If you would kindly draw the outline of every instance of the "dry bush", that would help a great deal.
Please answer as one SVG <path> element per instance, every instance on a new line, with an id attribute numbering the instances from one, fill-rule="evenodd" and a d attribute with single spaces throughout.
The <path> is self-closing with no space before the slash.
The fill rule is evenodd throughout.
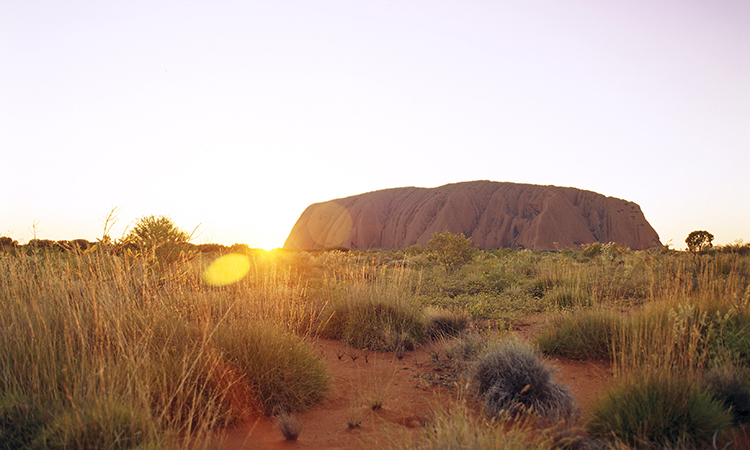
<path id="1" fill-rule="evenodd" d="M 513 414 L 517 412 L 530 410 L 546 418 L 555 420 L 570 417 L 576 414 L 574 398 L 568 389 L 554 381 L 554 370 L 545 364 L 533 349 L 526 343 L 514 339 L 510 339 L 489 347 L 478 359 L 472 371 L 472 383 L 482 400 L 488 414 L 495 416 L 508 412 Z"/>

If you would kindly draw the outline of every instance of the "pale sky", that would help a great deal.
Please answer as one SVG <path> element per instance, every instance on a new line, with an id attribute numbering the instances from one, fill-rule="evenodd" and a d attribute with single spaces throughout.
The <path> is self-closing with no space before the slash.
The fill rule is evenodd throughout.
<path id="1" fill-rule="evenodd" d="M 200 225 L 196 242 L 245 243 L 253 247 L 280 247 L 303 210 L 310 204 L 381 189 L 408 186 L 433 187 L 461 181 L 487 180 L 577 187 L 638 203 L 663 242 L 681 249 L 690 230 L 709 230 L 719 245 L 750 238 L 750 4 L 747 0 L 605 0 L 247 1 L 52 1 L 0 0 L 0 234 L 25 242 L 32 238 L 34 225 L 39 239 L 95 239 L 103 234 L 101 219 L 114 207 L 122 208 L 111 235 L 118 238 L 138 216 L 169 215 L 184 230 Z"/>

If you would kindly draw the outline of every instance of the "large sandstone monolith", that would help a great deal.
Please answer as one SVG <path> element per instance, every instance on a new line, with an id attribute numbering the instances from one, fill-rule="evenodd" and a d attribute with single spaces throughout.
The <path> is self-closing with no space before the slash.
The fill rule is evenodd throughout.
<path id="1" fill-rule="evenodd" d="M 283 248 L 296 249 L 311 249 L 341 246 L 353 249 L 405 248 L 415 244 L 425 246 L 433 234 L 446 231 L 465 234 L 479 248 L 524 248 L 534 250 L 577 249 L 594 242 L 615 242 L 634 250 L 661 246 L 658 235 L 646 220 L 639 206 L 635 203 L 575 188 L 486 181 L 472 181 L 431 188 L 408 187 L 382 190 L 311 205 L 302 214 L 288 236 Z"/>

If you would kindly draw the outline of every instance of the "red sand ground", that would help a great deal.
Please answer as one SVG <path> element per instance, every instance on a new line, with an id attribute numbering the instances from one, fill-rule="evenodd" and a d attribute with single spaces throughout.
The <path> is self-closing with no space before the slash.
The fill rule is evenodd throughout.
<path id="1" fill-rule="evenodd" d="M 391 353 L 368 353 L 345 346 L 339 341 L 315 340 L 314 344 L 330 368 L 333 378 L 332 387 L 326 401 L 297 416 L 303 426 L 297 441 L 286 441 L 273 420 L 264 416 L 226 431 L 217 447 L 221 450 L 332 449 L 354 449 L 387 448 L 387 439 L 419 428 L 436 403 L 446 403 L 456 398 L 464 381 L 456 379 L 455 371 L 446 370 L 446 359 L 441 353 L 435 363 L 434 353 L 439 347 L 428 347 L 408 352 L 399 360 Z M 597 361 L 578 361 L 561 358 L 551 358 L 546 361 L 558 370 L 557 380 L 571 390 L 582 413 L 587 411 L 593 399 L 612 383 L 612 369 L 609 364 Z M 531 316 L 513 332 L 521 338 L 529 338 L 547 319 L 543 316 Z M 750 431 L 746 429 L 734 433 L 732 450 L 750 449 Z M 383 396 L 383 407 L 374 411 L 362 406 L 365 399 L 379 393 Z M 358 411 L 362 419 L 361 426 L 349 427 L 348 422 Z"/>
<path id="2" fill-rule="evenodd" d="M 436 402 L 445 402 L 457 396 L 459 382 L 431 358 L 429 350 L 421 349 L 406 353 L 401 360 L 390 353 L 368 353 L 347 347 L 339 341 L 318 340 L 314 342 L 333 373 L 333 384 L 328 397 L 323 403 L 297 416 L 302 424 L 302 430 L 297 441 L 285 441 L 273 419 L 262 417 L 250 423 L 228 429 L 219 448 L 224 449 L 339 449 L 372 448 L 374 439 L 382 439 L 390 432 L 395 433 L 420 426 Z M 611 369 L 608 364 L 597 362 L 582 362 L 563 359 L 553 359 L 548 361 L 559 370 L 558 380 L 570 388 L 583 411 L 600 390 L 606 386 L 611 377 Z M 367 397 L 384 391 L 383 407 L 374 411 L 360 406 Z M 349 417 L 355 415 L 358 410 L 363 418 L 361 425 L 353 428 L 348 427 Z"/>

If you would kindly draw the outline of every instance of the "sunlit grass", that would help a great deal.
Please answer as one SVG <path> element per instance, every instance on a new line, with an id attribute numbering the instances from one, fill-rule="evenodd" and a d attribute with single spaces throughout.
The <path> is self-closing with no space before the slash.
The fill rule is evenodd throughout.
<path id="1" fill-rule="evenodd" d="M 299 411 L 322 399 L 328 387 L 328 372 L 314 351 L 292 331 L 302 328 L 293 316 L 280 321 L 266 320 L 290 307 L 289 302 L 279 301 L 275 309 L 254 310 L 258 298 L 247 298 L 248 287 L 205 288 L 198 278 L 199 272 L 186 265 L 155 271 L 138 261 L 100 253 L 81 256 L 48 254 L 7 256 L 0 253 L 0 324 L 6 332 L 0 335 L 0 392 L 5 398 L 25 398 L 32 406 L 6 410 L 6 414 L 19 413 L 18 423 L 39 423 L 37 435 L 27 439 L 21 431 L 18 439 L 42 442 L 41 447 L 128 447 L 137 439 L 174 444 L 179 436 L 180 441 L 208 442 L 213 429 L 245 419 L 249 414 L 268 413 L 276 406 Z M 260 292 L 264 297 L 295 298 L 294 289 L 281 289 L 282 283 L 266 281 L 256 272 L 252 283 L 268 287 Z M 280 287 L 275 290 L 268 288 L 269 283 Z"/>
<path id="2" fill-rule="evenodd" d="M 251 415 L 299 411 L 322 401 L 329 385 L 328 371 L 307 341 L 323 335 L 363 349 L 401 352 L 434 340 L 457 336 L 462 343 L 449 353 L 465 367 L 477 354 L 475 346 L 464 339 L 466 330 L 511 330 L 530 314 L 559 314 L 534 340 L 545 353 L 578 358 L 612 359 L 616 376 L 625 381 L 636 373 L 658 374 L 678 372 L 694 381 L 729 364 L 743 371 L 750 367 L 750 256 L 738 253 L 691 254 L 663 251 L 633 252 L 614 246 L 602 246 L 595 252 L 485 251 L 472 262 L 450 273 L 418 253 L 402 251 L 356 252 L 339 251 L 303 252 L 254 250 L 233 245 L 234 261 L 207 278 L 222 255 L 207 253 L 158 265 L 142 255 L 113 255 L 102 249 L 83 254 L 34 249 L 0 254 L 0 410 L 4 442 L 69 447 L 88 440 L 114 448 L 139 442 L 148 448 L 169 448 L 189 442 L 194 448 L 209 447 L 212 434 L 223 426 L 244 421 Z M 453 418 L 466 425 L 485 429 L 486 420 Z M 742 392 L 736 383 L 716 391 Z M 442 435 L 422 436 L 429 441 L 453 438 Z M 360 420 L 358 408 L 349 420 L 353 426 Z"/>

